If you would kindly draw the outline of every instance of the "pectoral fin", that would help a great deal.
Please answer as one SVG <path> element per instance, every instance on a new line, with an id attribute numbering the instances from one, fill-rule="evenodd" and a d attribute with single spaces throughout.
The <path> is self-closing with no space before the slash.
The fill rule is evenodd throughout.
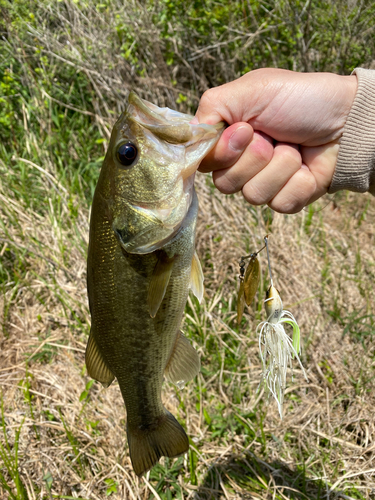
<path id="1" fill-rule="evenodd" d="M 190 280 L 190 287 L 192 291 L 197 298 L 200 304 L 202 300 L 204 292 L 204 283 L 203 285 L 204 278 L 203 273 L 199 259 L 196 252 L 195 252 L 193 257 L 192 264 Z"/>
<path id="2" fill-rule="evenodd" d="M 112 372 L 108 367 L 100 352 L 94 337 L 94 336 L 91 330 L 86 350 L 85 360 L 88 373 L 92 378 L 100 382 L 104 387 L 108 387 L 114 380 L 115 376 Z"/>
<path id="3" fill-rule="evenodd" d="M 198 374 L 200 367 L 200 359 L 198 354 L 189 341 L 179 330 L 177 333 L 175 344 L 164 372 L 167 379 L 173 383 L 181 387 L 188 381 L 194 378 Z"/>
<path id="4" fill-rule="evenodd" d="M 169 282 L 173 267 L 175 257 L 170 258 L 166 255 L 162 254 L 157 263 L 152 274 L 149 286 L 148 293 L 148 306 L 150 315 L 152 318 L 155 317 L 163 299 Z"/>

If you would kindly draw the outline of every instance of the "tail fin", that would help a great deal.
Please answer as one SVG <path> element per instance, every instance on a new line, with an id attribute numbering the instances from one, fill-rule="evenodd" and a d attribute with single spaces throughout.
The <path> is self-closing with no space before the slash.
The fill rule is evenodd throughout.
<path id="1" fill-rule="evenodd" d="M 161 417 L 157 426 L 152 429 L 145 430 L 137 429 L 135 430 L 128 427 L 127 431 L 130 455 L 134 471 L 138 476 L 142 475 L 153 467 L 158 461 L 163 456 L 174 458 L 188 451 L 189 447 L 189 440 L 184 430 L 172 414 L 166 411 L 165 415 Z"/>

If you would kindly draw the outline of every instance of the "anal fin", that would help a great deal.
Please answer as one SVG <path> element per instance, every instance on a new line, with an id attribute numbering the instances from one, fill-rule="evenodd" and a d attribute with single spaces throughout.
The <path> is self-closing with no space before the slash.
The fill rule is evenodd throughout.
<path id="1" fill-rule="evenodd" d="M 157 263 L 155 267 L 149 284 L 148 295 L 148 306 L 150 315 L 152 318 L 155 317 L 163 299 L 169 282 L 173 267 L 175 257 L 169 258 L 166 254 L 162 254 L 159 258 Z"/>
<path id="2" fill-rule="evenodd" d="M 89 376 L 101 383 L 104 387 L 108 387 L 114 380 L 115 376 L 112 372 L 108 367 L 100 351 L 96 342 L 92 331 L 91 331 L 86 349 L 85 358 L 86 366 Z"/>
<path id="3" fill-rule="evenodd" d="M 204 278 L 202 268 L 197 254 L 195 251 L 192 262 L 190 281 L 190 287 L 192 291 L 197 298 L 200 304 L 202 300 L 204 292 L 204 283 L 203 285 Z"/>
<path id="4" fill-rule="evenodd" d="M 175 344 L 165 369 L 164 373 L 168 380 L 181 387 L 187 382 L 195 377 L 198 373 L 200 369 L 200 359 L 197 352 L 186 337 L 179 331 L 177 333 Z"/>

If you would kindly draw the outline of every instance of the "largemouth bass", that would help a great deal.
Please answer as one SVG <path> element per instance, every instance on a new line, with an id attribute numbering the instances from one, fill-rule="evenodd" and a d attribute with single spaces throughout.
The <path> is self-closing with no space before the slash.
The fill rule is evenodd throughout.
<path id="1" fill-rule="evenodd" d="M 179 330 L 189 289 L 201 300 L 203 293 L 203 276 L 200 264 L 195 252 L 195 232 L 198 204 L 194 188 L 194 174 L 201 160 L 219 139 L 223 125 L 190 125 L 192 116 L 155 106 L 130 93 L 126 110 L 115 124 L 93 199 L 90 227 L 87 276 L 89 302 L 92 321 L 90 335 L 86 351 L 86 364 L 89 375 L 107 387 L 117 378 L 127 411 L 127 432 L 130 456 L 135 473 L 140 476 L 154 466 L 161 456 L 176 457 L 187 451 L 189 446 L 188 438 L 183 428 L 164 407 L 161 398 L 163 375 L 178 385 L 190 380 L 199 372 L 200 362 L 196 351 Z"/>

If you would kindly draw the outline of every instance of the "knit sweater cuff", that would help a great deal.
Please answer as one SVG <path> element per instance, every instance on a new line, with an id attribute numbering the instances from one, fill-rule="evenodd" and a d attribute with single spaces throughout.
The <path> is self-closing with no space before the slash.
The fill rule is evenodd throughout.
<path id="1" fill-rule="evenodd" d="M 364 192 L 368 191 L 375 195 L 375 71 L 360 68 L 356 68 L 352 73 L 357 75 L 358 83 L 358 89 L 344 129 L 343 135 L 340 142 L 338 157 L 333 178 L 328 192 L 331 193 L 344 189 L 359 192 Z"/>

